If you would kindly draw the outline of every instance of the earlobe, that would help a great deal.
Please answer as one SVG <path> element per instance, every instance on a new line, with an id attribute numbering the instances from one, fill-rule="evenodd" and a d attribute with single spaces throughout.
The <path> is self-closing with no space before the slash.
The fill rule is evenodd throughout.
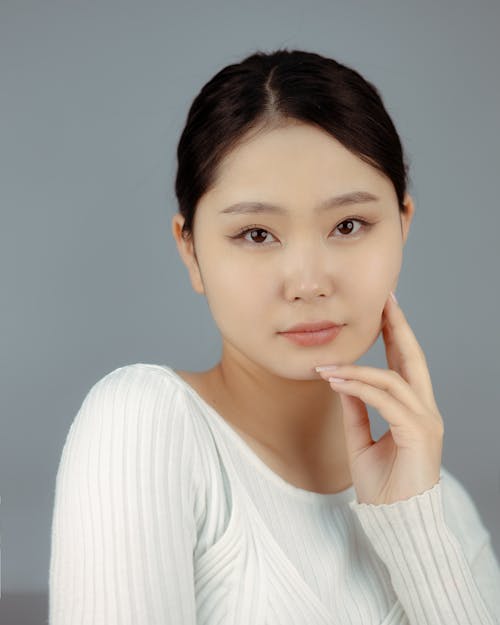
<path id="1" fill-rule="evenodd" d="M 178 213 L 172 218 L 172 232 L 177 244 L 178 251 L 184 264 L 188 270 L 191 283 L 194 291 L 200 294 L 204 294 L 204 289 L 202 280 L 194 247 L 194 242 L 192 236 L 184 238 L 182 235 L 182 227 L 185 220 L 183 216 Z"/>
<path id="2" fill-rule="evenodd" d="M 192 242 L 191 238 L 184 237 L 182 233 L 182 228 L 185 220 L 183 216 L 177 213 L 172 220 L 172 232 L 177 245 L 178 251 L 184 263 L 187 267 L 193 254 L 192 251 Z"/>
<path id="3" fill-rule="evenodd" d="M 177 244 L 181 243 L 182 235 L 182 228 L 186 219 L 179 213 L 177 213 L 172 217 L 171 227 L 172 233 Z"/>
<path id="4" fill-rule="evenodd" d="M 195 251 L 194 250 L 191 244 L 193 251 L 190 255 L 189 260 L 189 264 L 188 269 L 190 274 L 190 278 L 192 286 L 195 292 L 202 295 L 205 293 L 201 273 Z"/>
<path id="5" fill-rule="evenodd" d="M 405 194 L 404 204 L 405 208 L 405 212 L 400 212 L 401 227 L 403 240 L 403 244 L 405 244 L 408 237 L 409 232 L 412 220 L 413 220 L 415 210 L 415 206 L 413 200 L 409 194 Z"/>

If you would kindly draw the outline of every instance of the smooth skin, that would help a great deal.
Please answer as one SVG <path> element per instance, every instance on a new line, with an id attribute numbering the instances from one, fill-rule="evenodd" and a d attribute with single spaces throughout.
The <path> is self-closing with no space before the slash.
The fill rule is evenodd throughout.
<path id="1" fill-rule="evenodd" d="M 344 427 L 347 442 L 349 462 L 358 502 L 375 505 L 388 504 L 407 499 L 431 489 L 440 479 L 444 433 L 444 423 L 435 401 L 431 380 L 424 353 L 395 299 L 390 296 L 384 309 L 383 336 L 389 370 L 362 366 L 350 365 L 322 368 L 320 375 L 329 381 L 333 389 L 341 393 Z M 369 417 L 365 402 L 375 407 L 390 427 L 376 443 L 371 437 Z"/>
<path id="2" fill-rule="evenodd" d="M 180 236 L 184 218 L 178 213 L 172 218 L 172 232 L 195 293 L 204 294 L 222 339 L 222 357 L 210 370 L 201 372 L 178 372 L 248 441 L 267 464 L 293 485 L 318 492 L 338 492 L 355 483 L 344 430 L 343 403 L 346 394 L 326 383 L 314 368 L 319 365 L 352 365 L 371 348 L 382 331 L 388 294 L 396 288 L 403 257 L 403 250 L 414 213 L 412 197 L 405 195 L 405 213 L 399 211 L 395 190 L 390 180 L 374 167 L 354 155 L 330 135 L 311 125 L 290 121 L 286 125 L 250 135 L 224 159 L 215 183 L 199 200 L 194 222 L 194 240 L 185 240 Z M 297 346 L 279 334 L 294 324 L 326 319 L 345 325 L 338 336 L 326 345 L 311 347 Z M 241 200 L 265 202 L 282 206 L 284 213 L 221 214 L 221 210 Z M 328 197 L 365 190 L 379 199 L 340 206 L 318 213 L 316 207 Z M 244 227 L 252 230 L 234 239 Z M 372 225 L 364 226 L 356 218 L 366 220 Z M 429 476 L 435 476 L 435 461 Z"/>

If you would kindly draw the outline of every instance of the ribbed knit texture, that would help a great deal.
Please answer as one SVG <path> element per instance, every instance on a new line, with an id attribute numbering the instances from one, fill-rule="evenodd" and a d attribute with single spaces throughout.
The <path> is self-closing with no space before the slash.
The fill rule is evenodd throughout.
<path id="1" fill-rule="evenodd" d="M 273 472 L 211 406 L 168 366 L 138 363 L 115 369 L 92 386 L 71 425 L 63 448 L 56 482 L 52 532 L 49 589 L 49 625 L 500 625 L 500 569 L 490 538 L 473 501 L 461 483 L 442 466 L 440 481 L 425 493 L 388 505 L 359 504 L 353 487 L 334 494 L 321 494 L 295 487 Z"/>

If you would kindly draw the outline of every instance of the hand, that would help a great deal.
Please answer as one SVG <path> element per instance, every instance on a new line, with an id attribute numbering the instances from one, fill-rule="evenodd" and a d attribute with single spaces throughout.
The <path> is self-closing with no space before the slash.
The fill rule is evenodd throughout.
<path id="1" fill-rule="evenodd" d="M 343 411 L 344 428 L 351 473 L 358 502 L 377 505 L 388 504 L 413 497 L 431 488 L 439 481 L 444 434 L 444 422 L 436 404 L 425 356 L 399 305 L 390 296 L 384 306 L 382 331 L 389 370 L 385 370 L 357 365 L 341 365 L 318 372 L 326 381 L 333 376 L 346 380 L 342 382 L 331 382 L 332 388 L 339 393 Z M 386 433 L 376 442 L 372 439 L 367 408 L 364 402 L 374 406 L 390 426 Z"/>

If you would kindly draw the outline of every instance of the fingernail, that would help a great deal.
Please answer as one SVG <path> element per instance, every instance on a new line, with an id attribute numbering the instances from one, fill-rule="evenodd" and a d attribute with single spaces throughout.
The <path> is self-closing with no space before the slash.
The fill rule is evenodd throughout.
<path id="1" fill-rule="evenodd" d="M 390 294 L 395 303 L 398 303 L 398 301 L 394 293 L 391 290 Z"/>
<path id="2" fill-rule="evenodd" d="M 325 371 L 337 369 L 337 366 L 335 365 L 330 365 L 326 366 L 319 366 L 315 367 L 315 370 L 319 372 L 320 371 Z"/>
<path id="3" fill-rule="evenodd" d="M 335 377 L 331 377 L 327 380 L 331 383 L 340 383 L 345 382 L 345 379 Z"/>

